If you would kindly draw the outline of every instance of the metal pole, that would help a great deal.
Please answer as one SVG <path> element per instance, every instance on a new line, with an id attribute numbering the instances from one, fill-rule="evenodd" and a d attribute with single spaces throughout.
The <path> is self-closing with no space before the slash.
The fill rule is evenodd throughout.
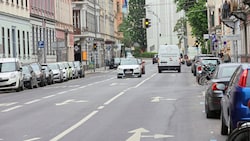
<path id="1" fill-rule="evenodd" d="M 97 27 L 96 14 L 96 0 L 94 0 L 94 19 L 95 31 L 94 29 L 95 36 L 95 40 L 97 36 L 97 34 L 96 36 L 97 32 Z M 96 63 L 97 57 L 97 53 L 98 47 L 95 52 L 94 50 L 94 73 L 95 71 L 95 70 L 97 62 Z"/>
<path id="2" fill-rule="evenodd" d="M 247 48 L 248 50 L 247 43 L 247 28 L 246 19 L 244 22 L 244 28 L 245 36 L 244 34 L 245 38 L 245 55 L 246 59 L 245 57 L 247 63 L 248 61 L 248 52 Z"/>
<path id="3" fill-rule="evenodd" d="M 68 61 L 68 53 L 69 55 L 68 51 L 69 53 L 68 48 L 68 29 L 65 29 L 65 40 L 66 54 L 66 61 Z"/>
<path id="4" fill-rule="evenodd" d="M 44 54 L 43 53 L 44 57 L 44 63 L 46 63 L 46 46 L 45 37 L 46 27 L 45 23 L 46 24 L 45 18 L 43 13 L 43 38 L 44 46 L 44 50 L 43 48 Z"/>

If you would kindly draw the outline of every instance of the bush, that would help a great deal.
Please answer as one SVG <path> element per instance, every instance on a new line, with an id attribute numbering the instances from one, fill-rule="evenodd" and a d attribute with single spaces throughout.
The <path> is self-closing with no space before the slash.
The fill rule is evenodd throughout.
<path id="1" fill-rule="evenodd" d="M 144 53 L 135 52 L 134 55 L 135 57 L 140 58 L 153 58 L 155 54 L 158 54 L 155 52 L 142 52 Z"/>

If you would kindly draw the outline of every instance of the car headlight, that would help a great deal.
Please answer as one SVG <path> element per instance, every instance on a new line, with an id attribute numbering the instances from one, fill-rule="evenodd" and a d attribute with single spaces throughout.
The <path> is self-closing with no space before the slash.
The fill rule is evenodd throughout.
<path id="1" fill-rule="evenodd" d="M 18 76 L 14 73 L 11 73 L 10 76 L 11 79 L 13 79 L 17 77 Z"/>
<path id="2" fill-rule="evenodd" d="M 136 67 L 135 70 L 139 70 L 140 68 L 141 67 Z"/>

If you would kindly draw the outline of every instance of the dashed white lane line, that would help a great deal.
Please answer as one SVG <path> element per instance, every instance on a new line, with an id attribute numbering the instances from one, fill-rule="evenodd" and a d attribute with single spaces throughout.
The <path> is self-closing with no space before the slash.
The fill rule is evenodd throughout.
<path id="1" fill-rule="evenodd" d="M 25 140 L 23 141 L 34 141 L 42 139 L 38 137 L 34 138 L 33 138 Z"/>
<path id="2" fill-rule="evenodd" d="M 49 141 L 58 141 L 59 140 L 74 130 L 83 124 L 93 116 L 98 113 L 98 111 L 94 111 L 92 112 L 81 120 L 72 126 L 61 133 Z"/>
<path id="3" fill-rule="evenodd" d="M 16 102 L 12 102 L 8 103 L 2 103 L 1 102 L 0 107 L 10 106 L 18 103 Z"/>
<path id="4" fill-rule="evenodd" d="M 96 109 L 100 110 L 104 108 L 104 106 L 100 106 Z"/>
<path id="5" fill-rule="evenodd" d="M 30 101 L 23 104 L 28 104 L 26 105 L 34 103 L 41 101 L 41 99 L 37 99 Z"/>
<path id="6" fill-rule="evenodd" d="M 51 95 L 43 97 L 45 99 L 50 98 L 55 96 L 57 95 Z"/>
<path id="7" fill-rule="evenodd" d="M 124 94 L 124 92 L 121 92 L 115 96 L 106 102 L 105 101 L 104 105 L 108 105 L 109 104 L 113 101 L 118 98 Z"/>
<path id="8" fill-rule="evenodd" d="M 1 112 L 8 112 L 22 107 L 22 105 L 18 105 L 4 110 Z"/>

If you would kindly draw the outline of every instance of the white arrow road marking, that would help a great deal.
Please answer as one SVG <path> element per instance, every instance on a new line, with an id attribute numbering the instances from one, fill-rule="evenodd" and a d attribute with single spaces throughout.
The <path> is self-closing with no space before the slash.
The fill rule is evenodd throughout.
<path id="1" fill-rule="evenodd" d="M 172 135 L 166 135 L 160 134 L 157 134 L 153 135 L 144 135 L 140 137 L 148 138 L 151 137 L 155 139 L 166 138 L 175 137 Z"/>
<path id="2" fill-rule="evenodd" d="M 163 100 L 170 101 L 174 101 L 178 99 L 168 98 L 158 97 L 160 96 L 157 97 L 152 97 L 151 103 L 152 102 L 159 102 Z"/>
<path id="3" fill-rule="evenodd" d="M 35 141 L 40 139 L 42 138 L 37 137 L 35 138 L 33 138 L 25 140 L 23 141 Z"/>
<path id="4" fill-rule="evenodd" d="M 78 100 L 78 101 L 74 99 L 70 99 L 63 102 L 59 103 L 56 103 L 57 106 L 65 105 L 71 103 L 80 103 L 87 102 L 89 101 L 82 100 Z"/>
<path id="5" fill-rule="evenodd" d="M 111 83 L 110 86 L 114 86 L 118 84 L 117 83 Z"/>
<path id="6" fill-rule="evenodd" d="M 149 132 L 149 131 L 143 128 L 139 128 L 128 132 L 129 133 L 135 133 L 130 137 L 125 141 L 140 141 L 141 137 L 142 132 L 143 133 L 145 133 Z"/>
<path id="7" fill-rule="evenodd" d="M 9 103 L 0 103 L 0 107 L 3 107 L 10 106 L 18 103 L 16 102 L 13 102 Z"/>

